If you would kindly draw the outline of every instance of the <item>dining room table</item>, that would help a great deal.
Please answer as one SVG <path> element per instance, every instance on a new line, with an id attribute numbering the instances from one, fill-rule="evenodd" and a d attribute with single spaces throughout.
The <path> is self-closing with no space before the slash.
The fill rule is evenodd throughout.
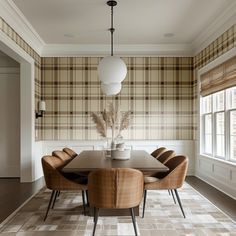
<path id="1" fill-rule="evenodd" d="M 169 170 L 168 167 L 163 164 L 156 159 L 147 152 L 143 150 L 130 150 L 130 158 L 125 160 L 117 160 L 113 159 L 109 154 L 108 156 L 107 150 L 87 150 L 83 151 L 67 164 L 62 170 L 63 172 L 70 173 L 78 173 L 86 172 L 88 173 L 99 169 L 110 168 L 131 168 L 139 170 L 145 174 L 149 173 L 150 174 L 157 172 L 166 172 Z M 124 209 L 123 211 L 112 210 L 106 211 L 105 210 L 100 212 L 101 215 L 129 215 L 128 211 Z M 139 216 L 139 205 L 135 210 L 135 214 Z M 93 214 L 91 208 L 91 215 Z"/>

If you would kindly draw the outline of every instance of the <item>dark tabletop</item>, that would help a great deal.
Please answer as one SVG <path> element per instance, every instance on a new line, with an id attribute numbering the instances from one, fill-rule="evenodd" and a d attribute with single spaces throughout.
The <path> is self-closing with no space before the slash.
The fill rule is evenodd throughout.
<path id="1" fill-rule="evenodd" d="M 73 172 L 88 171 L 92 171 L 97 169 L 108 168 L 132 168 L 137 169 L 141 171 L 150 172 L 154 171 L 157 172 L 164 172 L 168 171 L 168 168 L 153 157 L 145 151 L 141 150 L 131 150 L 131 156 L 129 160 L 112 160 L 111 157 L 106 157 L 106 151 L 84 151 L 82 152 L 63 168 L 63 172 Z"/>

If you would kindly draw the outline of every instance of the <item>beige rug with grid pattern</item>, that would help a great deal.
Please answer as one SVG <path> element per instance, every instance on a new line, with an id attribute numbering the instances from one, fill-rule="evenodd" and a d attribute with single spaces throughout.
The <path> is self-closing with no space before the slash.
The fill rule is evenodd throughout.
<path id="1" fill-rule="evenodd" d="M 160 236 L 165 235 L 170 236 L 193 235 L 197 235 L 201 236 L 206 235 L 211 236 L 220 235 L 225 236 L 232 235 L 236 235 L 236 223 L 223 213 L 191 187 L 185 183 L 183 188 L 179 192 L 186 215 L 186 219 L 184 219 L 178 205 L 175 205 L 172 198 L 167 191 L 149 191 L 147 197 L 146 210 L 144 220 L 140 217 L 136 217 L 138 227 L 139 235 L 146 236 Z M 11 235 L 24 236 L 55 236 L 70 236 L 74 235 L 79 236 L 88 236 L 92 235 L 93 223 L 93 218 L 88 216 L 82 216 L 82 200 L 81 193 L 73 192 L 62 192 L 55 205 L 54 209 L 50 211 L 46 222 L 42 221 L 50 196 L 51 191 L 43 189 L 9 219 L 0 225 L 0 235 L 11 236 Z M 126 216 L 124 217 L 100 217 L 98 223 L 96 231 L 96 235 L 107 236 L 118 235 L 127 236 L 134 235 L 132 222 L 130 217 Z M 141 205 L 140 210 L 143 210 Z"/>

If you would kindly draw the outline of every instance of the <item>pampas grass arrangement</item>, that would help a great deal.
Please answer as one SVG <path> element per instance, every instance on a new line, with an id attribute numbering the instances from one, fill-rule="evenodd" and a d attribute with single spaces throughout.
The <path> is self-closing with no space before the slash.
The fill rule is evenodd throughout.
<path id="1" fill-rule="evenodd" d="M 113 143 L 116 138 L 121 137 L 121 132 L 129 127 L 130 121 L 130 113 L 129 111 L 125 112 L 121 112 L 118 104 L 114 105 L 115 104 L 111 103 L 108 106 L 108 111 L 104 110 L 101 114 L 93 112 L 91 112 L 91 115 L 92 119 L 96 126 L 96 128 L 101 137 L 107 137 L 107 132 L 110 127 L 111 130 L 112 137 L 112 141 Z"/>

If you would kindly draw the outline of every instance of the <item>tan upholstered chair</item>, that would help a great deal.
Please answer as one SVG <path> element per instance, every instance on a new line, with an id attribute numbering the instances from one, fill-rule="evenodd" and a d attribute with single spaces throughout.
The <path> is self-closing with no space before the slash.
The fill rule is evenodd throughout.
<path id="1" fill-rule="evenodd" d="M 177 154 L 172 150 L 169 150 L 164 152 L 156 159 L 159 161 L 164 164 L 169 160 Z"/>
<path id="2" fill-rule="evenodd" d="M 168 150 L 164 147 L 159 147 L 161 148 L 158 148 L 150 154 L 152 155 L 152 156 L 156 158 L 157 158 L 164 152 Z"/>
<path id="3" fill-rule="evenodd" d="M 71 149 L 66 147 L 66 148 L 63 149 L 63 151 L 69 155 L 72 159 L 76 157 L 78 154 Z"/>
<path id="4" fill-rule="evenodd" d="M 178 193 L 177 189 L 181 187 L 182 187 L 183 184 L 186 176 L 188 165 L 188 158 L 185 156 L 176 156 L 167 161 L 165 165 L 170 169 L 167 173 L 157 173 L 155 177 L 149 177 L 145 178 L 144 195 L 143 213 L 143 217 L 144 217 L 146 198 L 147 194 L 147 190 L 174 190 L 179 205 L 181 210 L 184 217 L 185 219 L 185 214 L 183 210 L 182 206 Z"/>
<path id="5" fill-rule="evenodd" d="M 60 150 L 56 150 L 52 152 L 52 156 L 54 156 L 60 158 L 64 163 L 64 165 L 68 164 L 72 159 L 66 152 Z"/>
<path id="6" fill-rule="evenodd" d="M 92 172 L 89 174 L 88 183 L 88 194 L 90 206 L 94 207 L 94 223 L 93 236 L 95 233 L 99 212 L 99 208 L 103 208 L 122 209 L 129 208 L 131 213 L 135 234 L 137 236 L 137 232 L 134 213 L 133 208 L 139 205 L 141 201 L 143 194 L 143 176 L 142 172 L 134 169 L 124 168 L 116 169 L 105 169 Z"/>
<path id="7" fill-rule="evenodd" d="M 83 203 L 84 215 L 85 213 L 85 197 L 84 192 L 87 188 L 87 185 L 83 184 L 82 185 L 83 180 L 77 179 L 74 181 L 70 180 L 63 176 L 63 174 L 59 171 L 58 167 L 60 167 L 62 162 L 58 157 L 50 156 L 44 156 L 42 159 L 42 164 L 44 175 L 46 185 L 48 189 L 52 190 L 52 191 L 50 199 L 44 220 L 45 221 L 47 217 L 50 208 L 52 204 L 54 205 L 57 195 L 58 191 L 65 190 L 81 190 L 82 192 Z"/>

